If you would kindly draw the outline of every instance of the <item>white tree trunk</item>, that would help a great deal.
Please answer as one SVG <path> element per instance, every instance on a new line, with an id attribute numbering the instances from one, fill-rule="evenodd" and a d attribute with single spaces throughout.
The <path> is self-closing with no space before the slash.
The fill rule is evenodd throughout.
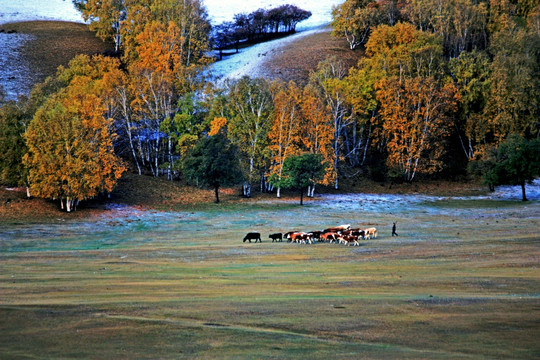
<path id="1" fill-rule="evenodd" d="M 74 200 L 70 197 L 66 197 L 66 210 L 67 212 L 71 212 L 73 207 L 73 202 Z"/>

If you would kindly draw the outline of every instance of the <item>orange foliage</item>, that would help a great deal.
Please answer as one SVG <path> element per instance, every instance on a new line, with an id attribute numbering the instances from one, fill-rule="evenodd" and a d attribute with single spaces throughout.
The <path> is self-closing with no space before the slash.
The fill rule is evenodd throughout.
<path id="1" fill-rule="evenodd" d="M 211 122 L 210 127 L 209 136 L 214 136 L 222 132 L 226 132 L 226 127 L 228 123 L 227 119 L 220 117 L 214 117 L 214 118 Z"/>
<path id="2" fill-rule="evenodd" d="M 40 197 L 66 199 L 72 201 L 90 198 L 101 192 L 110 192 L 125 169 L 124 163 L 114 154 L 113 144 L 116 134 L 112 133 L 113 120 L 104 116 L 106 107 L 100 95 L 110 86 L 97 76 L 106 66 L 108 60 L 98 57 L 93 58 L 79 57 L 72 62 L 73 68 L 65 69 L 65 75 L 85 63 L 87 72 L 81 71 L 70 79 L 68 86 L 49 98 L 36 113 L 25 134 L 29 150 L 24 160 L 29 169 L 28 178 L 32 195 Z"/>
<path id="3" fill-rule="evenodd" d="M 301 91 L 293 81 L 286 84 L 279 82 L 273 83 L 272 86 L 274 109 L 271 129 L 268 136 L 270 142 L 269 149 L 273 155 L 272 164 L 270 168 L 270 174 L 276 176 L 281 179 L 283 164 L 286 158 L 291 155 L 299 153 L 301 141 L 300 133 L 301 122 L 299 105 L 301 101 Z"/>
<path id="4" fill-rule="evenodd" d="M 303 96 L 303 100 L 301 104 L 302 115 L 304 123 L 303 127 L 302 138 L 304 146 L 311 153 L 321 154 L 323 158 L 323 162 L 327 164 L 333 164 L 335 159 L 335 153 L 332 147 L 334 139 L 334 130 L 331 124 L 331 118 L 328 110 L 316 91 L 312 87 L 308 86 L 304 89 Z M 325 186 L 334 182 L 336 177 L 334 166 L 327 166 L 325 172 L 322 182 Z"/>
<path id="5" fill-rule="evenodd" d="M 382 135 L 387 143 L 388 158 L 387 162 L 390 167 L 396 169 L 404 176 L 407 181 L 412 181 L 417 173 L 432 173 L 439 170 L 443 165 L 441 158 L 445 150 L 444 139 L 449 136 L 452 123 L 450 117 L 452 113 L 456 111 L 458 96 L 457 90 L 453 84 L 440 86 L 431 78 L 413 78 L 401 80 L 395 77 L 381 80 L 377 85 L 377 98 L 380 103 L 380 120 L 382 128 Z"/>

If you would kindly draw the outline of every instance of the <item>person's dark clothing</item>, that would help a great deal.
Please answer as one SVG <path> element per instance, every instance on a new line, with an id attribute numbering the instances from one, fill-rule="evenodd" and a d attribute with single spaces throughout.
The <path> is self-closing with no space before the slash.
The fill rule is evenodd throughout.
<path id="1" fill-rule="evenodd" d="M 396 223 L 393 223 L 392 230 L 392 236 L 398 236 L 397 232 L 396 231 Z"/>

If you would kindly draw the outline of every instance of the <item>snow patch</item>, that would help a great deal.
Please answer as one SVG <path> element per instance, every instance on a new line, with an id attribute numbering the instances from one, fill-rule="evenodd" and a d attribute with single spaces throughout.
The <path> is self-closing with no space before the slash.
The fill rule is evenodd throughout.
<path id="1" fill-rule="evenodd" d="M 31 73 L 30 67 L 27 61 L 18 54 L 24 43 L 34 38 L 32 35 L 12 33 L 14 34 L 0 33 L 0 48 L 3 48 L 0 52 L 0 69 L 4 69 L 4 71 L 0 70 L 0 84 L 4 89 L 7 95 L 7 100 L 14 100 L 20 95 L 25 95 L 29 94 L 33 84 L 28 74 Z"/>
<path id="2" fill-rule="evenodd" d="M 292 42 L 297 40 L 303 37 L 328 30 L 325 26 L 309 30 L 302 31 L 284 38 L 277 39 L 254 45 L 248 48 L 241 49 L 239 53 L 225 57 L 220 61 L 215 62 L 209 69 L 208 73 L 218 86 L 222 85 L 226 79 L 238 79 L 244 76 L 248 76 L 252 78 L 265 77 L 265 70 L 263 64 L 267 59 L 281 52 L 283 48 L 287 46 Z"/>
<path id="3" fill-rule="evenodd" d="M 84 22 L 80 12 L 77 11 L 71 0 L 22 0 L 18 1 L 12 0 L 0 0 L 0 24 L 37 20 L 53 20 L 77 22 Z"/>

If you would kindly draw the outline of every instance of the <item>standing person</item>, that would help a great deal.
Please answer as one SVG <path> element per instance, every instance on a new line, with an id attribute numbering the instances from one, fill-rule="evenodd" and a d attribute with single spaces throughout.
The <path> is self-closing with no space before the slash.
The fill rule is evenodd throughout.
<path id="1" fill-rule="evenodd" d="M 397 223 L 393 222 L 392 231 L 392 236 L 398 236 L 397 232 L 396 231 L 396 224 Z"/>

